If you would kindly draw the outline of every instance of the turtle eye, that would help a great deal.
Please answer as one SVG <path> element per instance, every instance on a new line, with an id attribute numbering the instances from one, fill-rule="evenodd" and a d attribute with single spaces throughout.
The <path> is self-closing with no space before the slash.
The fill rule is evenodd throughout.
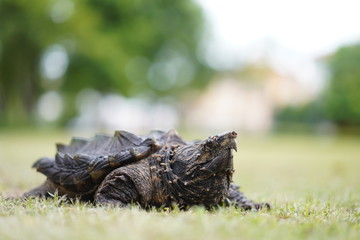
<path id="1" fill-rule="evenodd" d="M 213 141 L 217 141 L 218 139 L 218 137 L 216 136 L 212 136 L 211 139 Z"/>
<path id="2" fill-rule="evenodd" d="M 212 137 L 207 139 L 205 143 L 205 146 L 207 150 L 210 149 L 214 148 L 217 144 L 218 137 L 214 136 Z"/>

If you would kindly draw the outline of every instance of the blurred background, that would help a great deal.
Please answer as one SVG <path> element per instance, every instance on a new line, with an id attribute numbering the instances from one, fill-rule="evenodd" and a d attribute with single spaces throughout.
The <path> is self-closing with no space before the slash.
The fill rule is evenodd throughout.
<path id="1" fill-rule="evenodd" d="M 122 0 L 50 0 L 44 1 L 0 0 L 0 129 L 39 128 L 61 128 L 91 131 L 112 131 L 118 128 L 142 133 L 154 128 L 163 129 L 177 128 L 186 132 L 195 131 L 211 133 L 233 129 L 245 134 L 264 134 L 276 131 L 301 131 L 324 134 L 335 134 L 343 131 L 359 133 L 360 120 L 360 16 L 357 12 L 360 6 L 357 0 L 312 1 L 258 0 L 253 1 L 221 0 L 184 0 L 168 1 Z"/>

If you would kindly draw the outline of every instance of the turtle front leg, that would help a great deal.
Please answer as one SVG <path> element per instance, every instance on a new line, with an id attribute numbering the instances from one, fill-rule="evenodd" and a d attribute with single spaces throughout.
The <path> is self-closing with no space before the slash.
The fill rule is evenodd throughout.
<path id="1" fill-rule="evenodd" d="M 236 185 L 232 184 L 231 183 L 228 193 L 228 199 L 230 200 L 230 204 L 234 204 L 236 207 L 240 207 L 241 209 L 248 210 L 257 209 L 255 210 L 265 209 L 265 208 L 269 210 L 271 209 L 271 207 L 269 203 L 255 203 L 251 200 L 250 200 L 240 191 L 239 190 L 240 187 Z"/>
<path id="2" fill-rule="evenodd" d="M 131 203 L 138 202 L 140 195 L 137 190 L 131 178 L 123 174 L 119 175 L 114 171 L 106 177 L 101 184 L 95 194 L 95 203 L 99 205 L 109 205 L 121 207 L 125 207 Z"/>

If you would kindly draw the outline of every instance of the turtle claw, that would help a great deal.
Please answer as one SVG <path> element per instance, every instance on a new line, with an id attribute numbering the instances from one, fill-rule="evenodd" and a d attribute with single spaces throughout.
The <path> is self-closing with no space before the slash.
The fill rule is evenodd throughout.
<path id="1" fill-rule="evenodd" d="M 261 202 L 263 203 L 256 203 L 252 206 L 257 210 L 271 210 L 271 206 L 270 204 L 266 202 Z"/>

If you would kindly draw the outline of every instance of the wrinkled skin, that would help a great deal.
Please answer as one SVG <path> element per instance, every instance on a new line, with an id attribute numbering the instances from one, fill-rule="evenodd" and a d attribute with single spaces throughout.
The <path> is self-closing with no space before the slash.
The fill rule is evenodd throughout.
<path id="1" fill-rule="evenodd" d="M 202 205 L 208 208 L 215 206 L 233 205 L 247 210 L 264 208 L 270 208 L 269 204 L 265 203 L 256 204 L 246 198 L 236 185 L 231 184 L 233 171 L 233 159 L 232 150 L 237 150 L 236 141 L 237 134 L 233 131 L 210 137 L 203 141 L 186 142 L 174 131 L 165 132 L 155 131 L 144 137 L 137 136 L 127 132 L 116 132 L 114 136 L 99 135 L 92 140 L 74 139 L 70 145 L 58 145 L 58 152 L 54 158 L 44 158 L 37 161 L 33 166 L 40 172 L 47 176 L 46 183 L 24 194 L 24 197 L 40 196 L 49 197 L 56 192 L 60 195 L 65 195 L 70 198 L 76 198 L 93 201 L 97 204 L 108 204 L 123 207 L 135 202 L 145 208 L 177 205 L 183 209 L 194 205 Z"/>

